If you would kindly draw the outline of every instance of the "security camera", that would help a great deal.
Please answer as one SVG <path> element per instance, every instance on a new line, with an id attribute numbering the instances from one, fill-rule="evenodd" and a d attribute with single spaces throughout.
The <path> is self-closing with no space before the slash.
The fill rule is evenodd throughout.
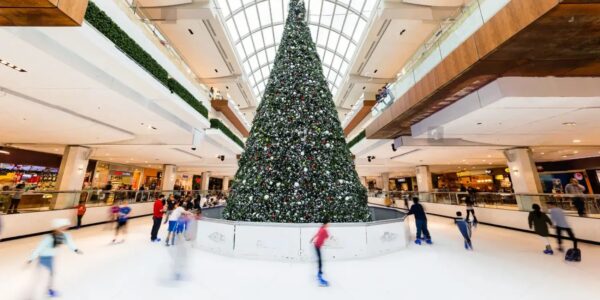
<path id="1" fill-rule="evenodd" d="M 224 155 L 220 155 L 216 157 L 222 161 L 224 161 L 225 157 Z"/>
<path id="2" fill-rule="evenodd" d="M 195 151 L 198 149 L 195 147 L 191 147 L 191 150 Z"/>
<path id="3" fill-rule="evenodd" d="M 397 150 L 394 143 L 392 143 L 391 146 L 393 151 L 396 152 Z"/>

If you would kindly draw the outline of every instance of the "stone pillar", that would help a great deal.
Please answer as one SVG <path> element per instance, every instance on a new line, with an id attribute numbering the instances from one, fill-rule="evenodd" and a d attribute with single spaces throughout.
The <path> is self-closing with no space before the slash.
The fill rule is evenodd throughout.
<path id="1" fill-rule="evenodd" d="M 417 186 L 419 194 L 419 198 L 423 201 L 430 201 L 430 195 L 428 193 L 433 191 L 433 187 L 432 178 L 429 166 L 416 166 L 416 176 Z"/>
<path id="2" fill-rule="evenodd" d="M 512 186 L 515 194 L 535 194 L 543 192 L 539 176 L 534 162 L 532 158 L 532 154 L 530 148 L 516 148 L 512 149 L 506 150 L 504 152 L 510 172 Z M 517 203 L 520 210 L 530 211 L 533 203 L 541 204 L 541 198 L 536 196 L 517 195 Z"/>
<path id="3" fill-rule="evenodd" d="M 162 179 L 161 190 L 166 191 L 173 191 L 176 180 L 176 173 L 177 169 L 175 165 L 164 165 L 163 168 L 163 175 Z M 167 197 L 172 193 L 165 193 L 165 196 Z"/>
<path id="4" fill-rule="evenodd" d="M 222 185 L 222 191 L 228 191 L 229 189 L 229 184 L 230 178 L 228 176 L 224 176 L 223 178 Z"/>
<path id="5" fill-rule="evenodd" d="M 211 173 L 207 171 L 202 173 L 201 190 L 204 192 L 208 190 L 209 186 L 210 174 Z"/>
<path id="6" fill-rule="evenodd" d="M 56 190 L 61 191 L 81 191 L 89 159 L 91 153 L 91 149 L 81 146 L 67 146 L 64 151 L 58 175 L 57 177 Z M 50 204 L 50 209 L 59 209 L 73 207 L 77 205 L 80 199 L 80 193 L 59 193 L 54 196 Z"/>
<path id="7" fill-rule="evenodd" d="M 382 190 L 384 193 L 389 192 L 389 173 L 383 173 L 381 174 L 382 182 Z"/>
<path id="8" fill-rule="evenodd" d="M 364 187 L 368 189 L 368 185 L 366 176 L 360 176 L 359 178 L 361 183 Z"/>

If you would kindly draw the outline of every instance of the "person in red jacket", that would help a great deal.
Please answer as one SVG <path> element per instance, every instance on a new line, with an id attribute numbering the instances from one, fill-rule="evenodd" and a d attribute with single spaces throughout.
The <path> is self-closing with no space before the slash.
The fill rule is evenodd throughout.
<path id="1" fill-rule="evenodd" d="M 81 227 L 82 219 L 86 211 L 86 207 L 84 203 L 83 202 L 79 202 L 79 204 L 77 207 L 77 224 L 76 228 L 78 229 Z"/>
<path id="2" fill-rule="evenodd" d="M 161 238 L 158 238 L 158 232 L 160 228 L 164 211 L 164 198 L 165 196 L 161 194 L 155 201 L 154 203 L 153 214 L 153 225 L 151 231 L 151 242 L 160 242 Z"/>
<path id="3" fill-rule="evenodd" d="M 314 244 L 317 256 L 318 262 L 318 273 L 317 277 L 320 285 L 323 286 L 327 286 L 328 282 L 322 278 L 322 273 L 323 275 L 322 268 L 322 256 L 321 249 L 324 243 L 329 237 L 327 229 L 329 221 L 326 218 L 316 234 L 311 240 Z"/>

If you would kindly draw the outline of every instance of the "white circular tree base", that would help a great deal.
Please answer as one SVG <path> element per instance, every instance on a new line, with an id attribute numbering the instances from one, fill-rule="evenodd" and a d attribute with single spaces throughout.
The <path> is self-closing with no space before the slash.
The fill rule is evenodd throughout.
<path id="1" fill-rule="evenodd" d="M 223 255 L 246 258 L 293 261 L 313 261 L 316 257 L 314 247 L 311 241 L 321 224 L 256 223 L 252 222 L 235 222 L 223 220 L 206 218 L 199 221 L 196 244 L 200 248 Z M 338 260 L 368 257 L 380 255 L 400 250 L 406 247 L 409 241 L 410 234 L 408 224 L 402 219 L 396 219 L 363 223 L 331 223 L 328 228 L 330 237 L 325 243 L 322 250 L 323 258 L 330 260 Z"/>

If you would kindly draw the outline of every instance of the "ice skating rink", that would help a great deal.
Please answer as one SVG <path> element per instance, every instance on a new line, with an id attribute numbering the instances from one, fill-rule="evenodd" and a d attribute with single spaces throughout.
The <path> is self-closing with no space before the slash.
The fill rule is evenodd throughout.
<path id="1" fill-rule="evenodd" d="M 225 257 L 193 249 L 188 250 L 189 258 L 186 263 L 188 274 L 181 282 L 172 280 L 173 261 L 172 256 L 177 249 L 149 242 L 150 216 L 130 221 L 128 239 L 122 244 L 110 245 L 113 232 L 102 225 L 84 228 L 71 232 L 83 255 L 73 253 L 63 246 L 56 260 L 56 288 L 60 294 L 60 299 L 212 299 L 219 300 L 258 299 L 262 300 L 301 299 L 462 299 L 600 299 L 600 246 L 581 244 L 583 261 L 579 263 L 565 263 L 560 252 L 552 256 L 542 255 L 543 246 L 535 235 L 480 225 L 473 233 L 475 252 L 465 252 L 457 230 L 450 219 L 430 217 L 430 229 L 435 244 L 419 246 L 412 244 L 405 250 L 381 257 L 360 260 L 325 263 L 325 277 L 332 285 L 326 288 L 317 286 L 314 264 L 247 260 Z M 42 237 L 40 236 L 0 243 L 0 300 L 25 299 L 33 293 L 32 299 L 43 299 L 43 281 L 35 278 L 35 265 L 26 266 L 26 259 Z M 161 229 L 161 237 L 165 235 L 165 225 Z"/>

